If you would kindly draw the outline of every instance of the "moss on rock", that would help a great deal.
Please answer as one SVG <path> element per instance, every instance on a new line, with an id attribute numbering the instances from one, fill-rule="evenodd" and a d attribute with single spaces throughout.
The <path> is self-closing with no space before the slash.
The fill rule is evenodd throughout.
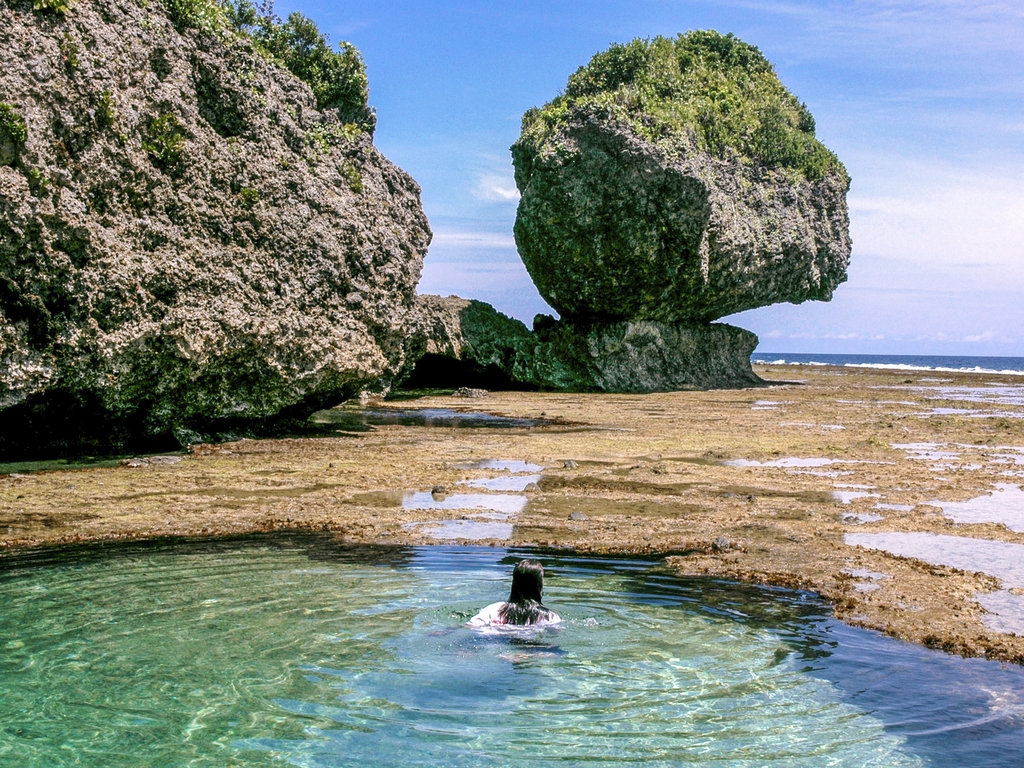
<path id="1" fill-rule="evenodd" d="M 542 142 L 550 129 L 563 122 L 573 111 L 588 110 L 624 121 L 670 157 L 689 151 L 695 141 L 698 148 L 720 158 L 734 157 L 771 166 L 791 169 L 811 181 L 823 179 L 831 170 L 846 174 L 837 157 L 815 138 L 815 122 L 807 107 L 784 87 L 771 64 L 757 48 L 731 36 L 708 30 L 681 34 L 673 39 L 659 36 L 649 40 L 636 39 L 598 54 L 570 77 L 564 93 L 539 109 L 528 110 L 523 120 L 523 138 Z"/>

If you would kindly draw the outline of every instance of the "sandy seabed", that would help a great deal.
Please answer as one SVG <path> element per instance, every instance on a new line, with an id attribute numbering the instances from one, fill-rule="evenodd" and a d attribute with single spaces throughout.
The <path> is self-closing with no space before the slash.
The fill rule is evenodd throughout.
<path id="1" fill-rule="evenodd" d="M 1024 663 L 1024 612 L 1015 616 L 1020 586 L 985 561 L 985 543 L 967 568 L 900 556 L 853 544 L 858 534 L 923 533 L 995 542 L 1011 557 L 1024 542 L 1024 495 L 1017 516 L 1022 524 L 955 520 L 939 505 L 983 498 L 981 518 L 992 501 L 1011 500 L 1024 480 L 1024 376 L 842 368 L 823 366 L 755 366 L 756 372 L 777 385 L 766 389 L 636 395 L 497 393 L 476 400 L 439 397 L 383 404 L 387 407 L 452 408 L 550 420 L 549 427 L 464 429 L 415 426 L 377 426 L 372 432 L 194 446 L 188 455 L 101 466 L 0 475 L 0 546 L 11 552 L 30 547 L 108 539 L 230 535 L 277 530 L 328 530 L 347 542 L 404 545 L 462 543 L 575 549 L 588 552 L 659 555 L 678 573 L 816 590 L 833 604 L 837 618 L 952 653 Z M 504 498 L 489 509 L 460 506 L 461 495 L 480 492 Z M 517 472 L 479 464 L 493 459 L 523 461 L 543 469 Z M 468 482 L 496 480 L 490 492 Z"/>

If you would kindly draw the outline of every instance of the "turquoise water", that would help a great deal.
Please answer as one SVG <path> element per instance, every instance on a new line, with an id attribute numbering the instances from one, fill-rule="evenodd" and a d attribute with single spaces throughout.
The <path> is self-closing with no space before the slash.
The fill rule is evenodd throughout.
<path id="1" fill-rule="evenodd" d="M 318 537 L 275 537 L 219 543 L 102 547 L 0 559 L 0 765 L 23 766 L 396 766 L 634 765 L 829 766 L 1018 765 L 1021 751 L 1021 669 L 953 658 L 835 623 L 819 601 L 807 594 L 672 577 L 648 562 L 541 556 L 549 573 L 545 602 L 566 619 L 562 630 L 488 635 L 462 625 L 480 606 L 504 597 L 511 567 L 525 553 L 466 548 L 346 549 Z"/>

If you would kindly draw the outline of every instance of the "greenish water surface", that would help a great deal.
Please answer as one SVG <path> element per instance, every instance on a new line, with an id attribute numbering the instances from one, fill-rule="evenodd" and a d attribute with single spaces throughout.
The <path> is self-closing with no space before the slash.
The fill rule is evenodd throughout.
<path id="1" fill-rule="evenodd" d="M 224 542 L 100 547 L 0 558 L 0 766 L 462 766 L 599 765 L 834 766 L 1019 765 L 1023 679 L 1019 669 L 957 659 L 837 624 L 818 599 L 804 593 L 671 577 L 649 562 L 541 555 L 549 576 L 544 601 L 565 618 L 562 629 L 514 633 L 482 632 L 463 625 L 480 606 L 504 598 L 512 565 L 526 553 L 482 548 L 343 548 L 325 538 L 280 536 Z"/>

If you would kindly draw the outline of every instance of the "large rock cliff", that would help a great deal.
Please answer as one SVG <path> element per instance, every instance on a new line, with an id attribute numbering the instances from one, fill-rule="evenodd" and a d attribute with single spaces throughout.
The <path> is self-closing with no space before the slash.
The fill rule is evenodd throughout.
<path id="1" fill-rule="evenodd" d="M 361 61 L 351 47 L 330 55 L 321 41 L 313 72 L 334 61 L 352 82 L 303 82 L 284 66 L 301 73 L 307 51 L 318 51 L 309 26 L 269 25 L 276 39 L 245 34 L 247 20 L 211 24 L 210 13 L 224 15 L 226 6 L 174 0 L 167 6 L 130 0 L 77 0 L 61 14 L 61 0 L 40 3 L 0 1 L 0 455 L 34 449 L 103 450 L 188 441 L 202 435 L 307 412 L 338 401 L 378 379 L 391 379 L 403 365 L 407 319 L 430 235 L 416 183 L 375 149 Z"/>

